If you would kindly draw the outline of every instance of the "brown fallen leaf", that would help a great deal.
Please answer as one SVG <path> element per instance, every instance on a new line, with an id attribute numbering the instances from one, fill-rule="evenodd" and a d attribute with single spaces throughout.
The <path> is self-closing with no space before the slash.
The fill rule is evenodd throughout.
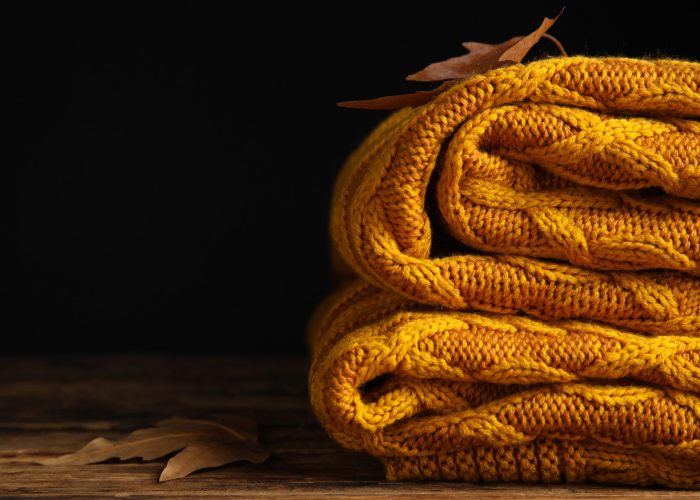
<path id="1" fill-rule="evenodd" d="M 561 15 L 565 9 L 562 9 L 556 17 L 552 18 L 545 17 L 540 26 L 530 34 L 523 36 L 517 36 L 498 44 L 490 44 L 478 42 L 464 42 L 463 46 L 468 50 L 468 54 L 451 58 L 431 64 L 419 71 L 407 76 L 405 80 L 416 81 L 440 81 L 461 79 L 493 69 L 521 62 L 530 50 L 541 38 L 545 38 L 553 42 L 565 57 L 566 53 L 558 40 L 546 33 Z M 442 86 L 432 91 L 418 91 L 414 93 L 382 97 L 371 99 L 337 102 L 340 107 L 360 109 L 397 109 L 403 107 L 416 107 L 428 102 L 446 88 Z"/>
<path id="2" fill-rule="evenodd" d="M 512 61 L 499 59 L 504 52 L 523 40 L 523 36 L 517 36 L 499 44 L 490 44 L 478 42 L 464 42 L 462 46 L 468 50 L 468 54 L 451 58 L 431 64 L 421 70 L 406 77 L 408 81 L 436 81 L 463 78 L 497 68 L 513 64 Z"/>
<path id="3" fill-rule="evenodd" d="M 215 467 L 242 460 L 254 463 L 263 463 L 270 454 L 257 442 L 257 431 L 255 422 L 249 419 L 237 418 L 230 423 L 231 427 L 212 421 L 175 418 L 159 422 L 153 427 L 137 430 L 121 440 L 113 441 L 100 437 L 93 440 L 76 452 L 61 456 L 37 461 L 45 465 L 82 465 L 100 462 L 115 458 L 123 460 L 137 458 L 152 460 L 177 451 L 180 451 L 169 460 L 159 479 L 160 482 L 184 477 L 199 469 Z"/>
<path id="4" fill-rule="evenodd" d="M 434 90 L 426 91 L 420 91 L 410 94 L 403 94 L 363 100 L 342 101 L 336 104 L 340 107 L 358 109 L 386 110 L 397 109 L 405 107 L 416 107 L 430 101 L 433 98 L 451 86 L 452 82 L 445 82 Z"/>
<path id="5" fill-rule="evenodd" d="M 563 10 L 554 18 L 545 17 L 540 26 L 530 34 L 523 36 L 517 36 L 499 44 L 489 44 L 478 42 L 466 42 L 462 44 L 470 53 L 431 64 L 419 72 L 410 75 L 405 79 L 413 81 L 436 81 L 465 78 L 474 74 L 481 73 L 493 69 L 521 62 L 530 50 L 543 36 L 562 14 Z"/>

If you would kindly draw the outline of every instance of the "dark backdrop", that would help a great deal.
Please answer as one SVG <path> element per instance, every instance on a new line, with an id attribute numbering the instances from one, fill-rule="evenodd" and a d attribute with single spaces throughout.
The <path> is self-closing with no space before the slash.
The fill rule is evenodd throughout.
<path id="1" fill-rule="evenodd" d="M 337 100 L 378 96 L 426 87 L 404 82 L 403 77 L 430 62 L 461 53 L 460 42 L 467 40 L 497 42 L 535 29 L 544 15 L 555 15 L 562 2 L 431 2 L 413 8 L 406 1 L 378 8 L 380 4 L 328 3 L 327 7 L 275 6 L 267 1 L 240 10 L 235 4 L 114 2 L 66 6 L 26 4 L 23 11 L 2 11 L 4 91 L 12 132 L 6 138 L 3 177 L 11 193 L 2 278 L 2 352 L 119 351 L 304 352 L 304 326 L 314 306 L 330 288 L 327 266 L 327 215 L 333 178 L 345 156 L 385 113 L 337 109 Z M 641 56 L 654 54 L 700 59 L 693 5 L 668 2 L 649 10 L 641 3 L 569 2 L 565 13 L 552 31 L 571 53 Z"/>

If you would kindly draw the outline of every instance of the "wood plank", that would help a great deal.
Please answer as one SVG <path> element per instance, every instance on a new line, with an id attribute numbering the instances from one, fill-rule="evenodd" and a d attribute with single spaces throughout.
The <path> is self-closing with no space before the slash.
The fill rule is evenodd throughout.
<path id="1" fill-rule="evenodd" d="M 399 497 L 542 498 L 568 497 L 579 498 L 700 498 L 700 492 L 682 492 L 659 489 L 612 488 L 588 485 L 564 486 L 481 485 L 437 482 L 386 482 L 380 462 L 369 456 L 344 450 L 329 439 L 310 413 L 306 390 L 307 360 L 303 358 L 238 358 L 205 356 L 76 356 L 72 357 L 0 358 L 0 497 L 5 498 L 219 498 L 251 498 L 267 496 L 293 498 L 395 498 Z M 137 460 L 84 466 L 46 467 L 30 463 L 33 458 L 57 455 L 73 451 L 98 435 L 114 438 L 167 417 L 178 416 L 218 420 L 233 415 L 247 415 L 259 421 L 262 442 L 272 451 L 272 458 L 260 465 L 241 463 L 197 473 L 187 478 L 161 484 L 156 482 L 165 460 L 145 463 Z"/>

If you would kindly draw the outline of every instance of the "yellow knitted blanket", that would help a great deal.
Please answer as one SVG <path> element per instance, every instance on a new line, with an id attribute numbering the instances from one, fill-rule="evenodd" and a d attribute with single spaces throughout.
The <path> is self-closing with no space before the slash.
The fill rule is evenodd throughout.
<path id="1" fill-rule="evenodd" d="M 331 234 L 340 265 L 360 277 L 342 287 L 317 310 L 308 333 L 313 356 L 309 379 L 312 408 L 329 434 L 344 446 L 381 457 L 389 479 L 444 479 L 541 482 L 582 481 L 700 487 L 700 278 L 700 66 L 697 62 L 574 57 L 548 59 L 502 68 L 461 81 L 424 106 L 398 111 L 382 123 L 349 158 L 337 180 L 331 212 Z"/>

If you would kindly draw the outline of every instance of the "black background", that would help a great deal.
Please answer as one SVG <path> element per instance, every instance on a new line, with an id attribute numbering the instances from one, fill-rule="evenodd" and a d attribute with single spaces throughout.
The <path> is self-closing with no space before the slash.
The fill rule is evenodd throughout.
<path id="1" fill-rule="evenodd" d="M 315 304 L 330 290 L 327 256 L 327 215 L 333 178 L 343 159 L 385 113 L 338 109 L 335 101 L 392 94 L 427 87 L 402 81 L 404 76 L 431 62 L 461 53 L 462 40 L 497 42 L 534 30 L 545 15 L 555 15 L 562 2 L 441 2 L 411 5 L 407 2 L 388 4 L 321 3 L 317 7 L 265 3 L 240 9 L 236 4 L 115 2 L 74 5 L 37 4 L 2 13 L 4 93 L 11 129 L 4 150 L 3 181 L 10 189 L 2 283 L 2 350 L 6 353 L 161 351 L 255 353 L 305 352 L 304 326 Z M 666 2 L 648 10 L 643 3 L 571 2 L 552 31 L 572 54 L 685 57 L 700 60 L 693 4 Z M 538 54 L 554 52 L 544 41 Z"/>

